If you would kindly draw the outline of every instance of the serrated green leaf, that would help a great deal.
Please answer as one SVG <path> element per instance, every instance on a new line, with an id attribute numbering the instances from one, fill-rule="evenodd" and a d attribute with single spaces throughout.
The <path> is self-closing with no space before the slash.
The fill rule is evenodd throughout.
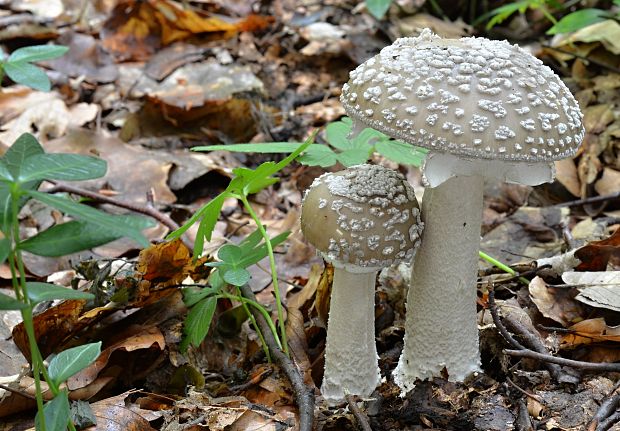
<path id="1" fill-rule="evenodd" d="M 51 206 L 73 217 L 87 222 L 101 225 L 101 227 L 117 234 L 129 237 L 137 242 L 142 246 L 147 247 L 150 242 L 143 236 L 139 230 L 125 224 L 121 223 L 115 218 L 107 214 L 82 204 L 77 203 L 67 198 L 30 190 L 25 193 L 34 199 Z"/>
<path id="2" fill-rule="evenodd" d="M 70 410 L 67 391 L 64 389 L 50 401 L 45 404 L 43 410 L 46 428 L 47 431 L 66 431 L 67 429 L 69 418 L 69 410 Z M 36 430 L 42 429 L 40 414 L 42 412 L 37 412 L 35 419 L 35 426 Z"/>
<path id="3" fill-rule="evenodd" d="M 378 19 L 382 19 L 388 10 L 393 0 L 366 0 L 365 2 L 368 10 L 374 17 Z"/>
<path id="4" fill-rule="evenodd" d="M 239 263 L 238 266 L 245 268 L 257 263 L 262 259 L 268 255 L 267 247 L 266 244 L 261 244 L 261 245 L 250 250 L 250 249 L 243 248 L 243 255 L 242 259 Z M 273 249 L 276 247 L 287 239 L 290 234 L 290 231 L 286 231 L 270 239 L 270 241 Z"/>
<path id="5" fill-rule="evenodd" d="M 87 300 L 94 299 L 94 295 L 90 293 L 79 291 L 48 283 L 38 282 L 27 282 L 26 284 L 28 297 L 32 303 L 37 303 L 50 300 L 61 299 L 80 299 Z"/>
<path id="6" fill-rule="evenodd" d="M 328 143 L 332 146 L 342 151 L 350 149 L 353 145 L 352 141 L 348 139 L 348 135 L 351 131 L 351 125 L 341 121 L 329 123 L 326 127 L 326 138 Z"/>
<path id="7" fill-rule="evenodd" d="M 179 228 L 169 234 L 166 238 L 168 240 L 179 238 L 183 234 L 197 221 L 203 219 L 206 226 L 203 233 L 207 240 L 210 241 L 212 232 L 219 216 L 224 200 L 231 196 L 230 193 L 225 191 L 213 199 L 199 210 Z"/>
<path id="8" fill-rule="evenodd" d="M 546 33 L 550 35 L 573 32 L 596 23 L 604 21 L 610 17 L 610 14 L 606 11 L 594 8 L 586 8 L 571 13 L 565 16 L 549 29 Z"/>
<path id="9" fill-rule="evenodd" d="M 53 257 L 57 257 L 96 247 L 120 238 L 123 235 L 117 232 L 113 232 L 99 225 L 82 221 L 70 221 L 65 223 L 54 226 L 30 238 L 19 243 L 18 248 L 40 256 Z M 146 217 L 136 216 L 123 216 L 111 215 L 111 217 L 117 220 L 119 224 L 124 224 L 138 230 L 142 230 L 153 226 L 154 222 Z"/>
<path id="10" fill-rule="evenodd" d="M 4 294 L 0 293 L 0 310 L 20 310 L 28 307 L 28 305 L 16 299 Z"/>
<path id="11" fill-rule="evenodd" d="M 65 350 L 53 357 L 48 367 L 48 375 L 57 386 L 66 381 L 72 376 L 87 367 L 95 361 L 101 352 L 101 342 L 96 342 L 75 347 Z"/>
<path id="12" fill-rule="evenodd" d="M 51 154 L 40 154 L 30 157 L 23 163 L 18 181 L 25 182 L 34 180 L 51 179 L 57 180 L 76 181 L 87 180 L 97 178 L 104 176 L 107 170 L 107 163 L 102 159 L 95 157 L 76 154 L 53 153 Z"/>
<path id="13" fill-rule="evenodd" d="M 185 352 L 190 344 L 196 347 L 200 345 L 208 333 L 217 304 L 217 297 L 207 297 L 192 307 L 186 318 L 184 326 L 184 332 L 185 336 L 180 345 L 180 351 Z"/>
<path id="14" fill-rule="evenodd" d="M 46 73 L 40 68 L 28 62 L 6 62 L 3 66 L 6 73 L 14 82 L 28 86 L 36 90 L 47 92 L 51 89 L 51 83 Z"/>
<path id="15" fill-rule="evenodd" d="M 17 49 L 11 53 L 11 54 L 8 58 L 7 62 L 33 62 L 52 59 L 62 56 L 67 52 L 69 48 L 65 46 L 49 44 L 51 45 L 38 45 L 25 47 Z"/>
<path id="16" fill-rule="evenodd" d="M 235 286 L 243 286 L 249 281 L 251 277 L 249 272 L 244 268 L 231 268 L 223 271 L 223 279 L 228 283 Z"/>
<path id="17" fill-rule="evenodd" d="M 398 163 L 407 164 L 418 167 L 421 166 L 428 152 L 428 150 L 424 148 L 413 146 L 401 141 L 390 140 L 388 141 L 381 141 L 375 144 L 375 150 L 387 158 Z"/>
<path id="18" fill-rule="evenodd" d="M 299 157 L 298 160 L 302 164 L 310 166 L 319 166 L 325 168 L 335 165 L 337 162 L 337 154 L 330 148 L 326 145 L 321 145 L 320 148 L 322 149 L 306 153 Z"/>
<path id="19" fill-rule="evenodd" d="M 366 145 L 366 149 L 360 148 L 353 148 L 342 152 L 337 154 L 337 160 L 346 167 L 348 167 L 364 163 L 367 161 L 370 156 L 370 151 L 372 147 Z"/>

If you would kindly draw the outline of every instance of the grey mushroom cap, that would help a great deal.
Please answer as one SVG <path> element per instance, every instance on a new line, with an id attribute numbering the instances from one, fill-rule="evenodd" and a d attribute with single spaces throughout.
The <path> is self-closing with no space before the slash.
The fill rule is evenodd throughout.
<path id="1" fill-rule="evenodd" d="M 418 246 L 423 225 L 420 219 L 420 210 L 412 188 L 400 173 L 378 165 L 363 164 L 350 167 L 340 172 L 323 174 L 315 180 L 305 194 L 302 206 L 301 227 L 305 238 L 319 250 L 324 258 L 338 267 L 345 267 L 352 272 L 363 272 L 375 270 L 404 261 L 411 261 Z"/>
<path id="2" fill-rule="evenodd" d="M 538 59 L 518 46 L 506 42 L 473 37 L 457 39 L 443 39 L 426 29 L 416 38 L 400 38 L 350 73 L 350 81 L 343 87 L 341 101 L 348 115 L 356 121 L 409 143 L 436 151 L 465 157 L 502 160 L 517 162 L 547 162 L 568 157 L 576 152 L 584 137 L 583 117 L 576 100 L 558 76 Z"/>

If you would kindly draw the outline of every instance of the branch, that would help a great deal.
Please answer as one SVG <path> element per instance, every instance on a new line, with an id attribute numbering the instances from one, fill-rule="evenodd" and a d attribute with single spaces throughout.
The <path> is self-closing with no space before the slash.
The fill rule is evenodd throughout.
<path id="1" fill-rule="evenodd" d="M 296 402 L 298 406 L 300 420 L 299 431 L 312 431 L 314 416 L 314 393 L 303 381 L 303 377 L 291 359 L 278 347 L 273 335 L 263 315 L 251 307 L 251 312 L 256 320 L 273 358 L 287 376 L 293 389 Z M 258 301 L 250 288 L 247 284 L 239 288 L 244 297 L 253 301 Z"/>

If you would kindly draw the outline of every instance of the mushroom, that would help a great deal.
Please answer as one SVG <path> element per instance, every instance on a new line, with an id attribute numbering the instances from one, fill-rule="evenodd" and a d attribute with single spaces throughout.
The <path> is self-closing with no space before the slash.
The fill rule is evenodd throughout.
<path id="1" fill-rule="evenodd" d="M 415 379 L 435 377 L 445 368 L 451 381 L 461 381 L 480 367 L 476 312 L 476 283 L 484 182 L 486 178 L 531 185 L 552 181 L 554 177 L 553 161 L 574 155 L 583 138 L 582 114 L 574 97 L 556 74 L 539 60 L 516 45 L 480 38 L 442 39 L 426 28 L 418 37 L 399 39 L 350 73 L 350 81 L 342 88 L 341 102 L 356 124 L 354 132 L 366 125 L 408 143 L 431 149 L 423 166 L 425 189 L 422 205 L 422 218 L 426 225 L 421 246 L 413 265 L 411 286 L 408 293 L 404 349 L 394 374 L 395 381 L 405 393 L 413 388 Z"/>
<path id="2" fill-rule="evenodd" d="M 412 188 L 398 172 L 376 165 L 362 164 L 334 173 L 327 173 L 315 179 L 305 194 L 302 205 L 301 224 L 302 231 L 307 240 L 316 247 L 323 257 L 335 266 L 332 288 L 325 353 L 325 368 L 321 391 L 325 399 L 332 404 L 343 400 L 346 394 L 368 397 L 380 382 L 374 327 L 374 296 L 376 276 L 380 269 L 404 261 L 411 261 L 417 247 L 423 226 L 420 220 L 419 207 Z"/>

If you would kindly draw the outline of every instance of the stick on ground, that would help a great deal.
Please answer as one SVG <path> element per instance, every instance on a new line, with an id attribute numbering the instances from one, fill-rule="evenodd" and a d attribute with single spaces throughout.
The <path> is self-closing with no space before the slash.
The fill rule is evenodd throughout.
<path id="1" fill-rule="evenodd" d="M 312 431 L 314 416 L 314 396 L 313 392 L 303 381 L 303 376 L 288 356 L 286 356 L 282 350 L 278 348 L 277 344 L 267 322 L 262 314 L 251 307 L 250 310 L 254 316 L 263 335 L 272 357 L 289 379 L 294 392 L 295 399 L 299 409 L 300 424 L 299 431 Z M 255 295 L 247 284 L 239 288 L 244 297 L 253 301 L 257 301 Z"/>

